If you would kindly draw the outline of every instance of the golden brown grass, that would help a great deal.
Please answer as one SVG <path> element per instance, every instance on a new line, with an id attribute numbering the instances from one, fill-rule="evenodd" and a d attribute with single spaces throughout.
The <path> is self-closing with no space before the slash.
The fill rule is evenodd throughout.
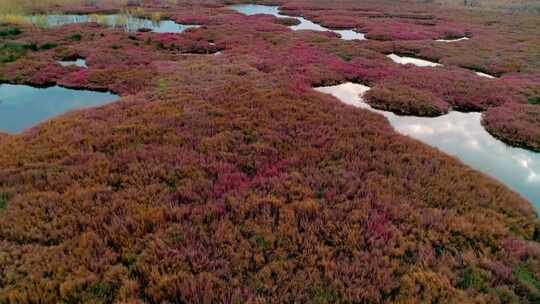
<path id="1" fill-rule="evenodd" d="M 29 24 L 31 23 L 28 19 L 23 16 L 19 14 L 10 13 L 8 14 L 0 14 L 0 24 L 13 24 L 18 25 Z"/>
<path id="2" fill-rule="evenodd" d="M 540 2 L 533 0 L 424 0 L 423 2 L 429 2 L 451 7 L 458 8 L 476 9 L 499 10 L 505 10 L 526 12 L 535 13 L 540 13 Z"/>

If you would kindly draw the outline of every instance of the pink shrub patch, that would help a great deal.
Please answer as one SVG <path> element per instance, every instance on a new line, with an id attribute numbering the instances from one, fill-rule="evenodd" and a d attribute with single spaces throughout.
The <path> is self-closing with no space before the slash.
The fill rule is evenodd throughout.
<path id="1" fill-rule="evenodd" d="M 438 116 L 447 113 L 449 109 L 449 105 L 441 99 L 429 92 L 415 89 L 394 83 L 386 83 L 383 85 L 375 86 L 368 91 L 365 96 L 366 102 L 375 108 L 396 113 L 396 114 L 422 116 Z"/>
<path id="2" fill-rule="evenodd" d="M 490 109 L 484 113 L 482 122 L 488 131 L 496 137 L 512 145 L 531 149 L 536 151 L 540 151 L 540 105 L 535 105 L 511 103 L 507 103 L 502 106 Z"/>

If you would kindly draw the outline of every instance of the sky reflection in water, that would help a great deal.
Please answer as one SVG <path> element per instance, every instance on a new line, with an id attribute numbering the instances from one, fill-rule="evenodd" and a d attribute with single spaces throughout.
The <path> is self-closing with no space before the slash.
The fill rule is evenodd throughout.
<path id="1" fill-rule="evenodd" d="M 77 60 L 58 61 L 59 64 L 63 66 L 76 66 L 80 67 L 87 68 L 86 61 L 87 60 L 81 59 L 75 59 Z"/>
<path id="2" fill-rule="evenodd" d="M 47 119 L 65 112 L 76 109 L 101 105 L 115 100 L 119 97 L 111 93 L 69 89 L 57 86 L 46 88 L 39 88 L 23 85 L 0 84 L 0 131 L 5 132 L 19 132 Z"/>
<path id="3" fill-rule="evenodd" d="M 249 4 L 244 5 L 234 5 L 230 6 L 230 8 L 243 14 L 248 15 L 263 14 L 267 14 L 272 15 L 277 17 L 294 18 L 300 21 L 300 25 L 289 26 L 293 30 L 302 30 L 325 31 L 329 31 L 334 32 L 340 34 L 343 40 L 366 40 L 364 34 L 356 32 L 352 30 L 332 30 L 315 23 L 302 17 L 289 16 L 281 14 L 277 6 L 272 6 Z"/>
<path id="4" fill-rule="evenodd" d="M 523 149 L 511 147 L 491 136 L 481 125 L 481 113 L 462 113 L 454 111 L 446 115 L 433 118 L 406 116 L 399 116 L 392 113 L 373 109 L 361 99 L 360 95 L 365 93 L 370 88 L 359 84 L 346 83 L 336 86 L 315 88 L 318 91 L 332 95 L 345 103 L 379 113 L 385 116 L 397 131 L 435 147 L 449 154 L 457 157 L 466 164 L 497 179 L 529 200 L 537 210 L 540 210 L 540 154 Z"/>
<path id="5" fill-rule="evenodd" d="M 140 18 L 129 15 L 114 14 L 116 15 L 59 15 L 33 16 L 29 18 L 33 23 L 41 24 L 52 27 L 76 23 L 95 22 L 112 27 L 122 28 L 127 31 L 133 32 L 143 28 L 149 29 L 154 32 L 159 33 L 180 33 L 189 28 L 200 27 L 197 25 L 187 25 L 179 24 L 173 21 L 169 20 L 154 21 L 149 19 Z"/>

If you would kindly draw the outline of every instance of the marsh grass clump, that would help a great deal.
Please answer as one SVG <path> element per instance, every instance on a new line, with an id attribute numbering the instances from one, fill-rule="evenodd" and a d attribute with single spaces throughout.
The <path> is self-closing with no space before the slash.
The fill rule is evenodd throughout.
<path id="1" fill-rule="evenodd" d="M 157 87 L 159 94 L 164 94 L 168 89 L 169 85 L 167 80 L 165 79 L 158 79 L 157 86 Z"/>
<path id="2" fill-rule="evenodd" d="M 57 47 L 59 45 L 56 43 L 51 42 L 47 42 L 43 44 L 38 48 L 41 50 L 47 50 L 52 49 Z"/>
<path id="3" fill-rule="evenodd" d="M 540 97 L 531 97 L 529 98 L 528 99 L 528 103 L 531 104 L 536 105 L 540 105 Z"/>
<path id="4" fill-rule="evenodd" d="M 52 42 L 46 42 L 40 45 L 34 42 L 29 43 L 9 42 L 8 43 L 0 44 L 0 63 L 7 63 L 16 61 L 19 58 L 27 54 L 28 51 L 33 51 L 33 52 L 49 50 L 57 47 L 59 44 Z"/>
<path id="5" fill-rule="evenodd" d="M 67 37 L 67 39 L 74 41 L 81 41 L 82 39 L 82 35 L 80 33 L 76 33 L 74 34 L 73 34 Z"/>
<path id="6" fill-rule="evenodd" d="M 6 209 L 8 204 L 8 195 L 4 193 L 0 193 L 0 212 Z"/>
<path id="7" fill-rule="evenodd" d="M 37 50 L 37 46 L 34 44 L 26 44 L 11 42 L 0 45 L 0 63 L 5 63 L 12 62 L 25 55 L 28 50 Z"/>
<path id="8" fill-rule="evenodd" d="M 27 18 L 23 15 L 19 14 L 10 14 L 0 13 L 0 24 L 21 25 L 30 25 L 32 22 Z"/>
<path id="9" fill-rule="evenodd" d="M 0 37 L 15 36 L 16 36 L 22 33 L 22 31 L 17 27 L 12 26 L 8 26 L 3 28 L 0 27 Z"/>
<path id="10" fill-rule="evenodd" d="M 391 85 L 386 84 L 376 86 L 366 93 L 364 97 L 367 103 L 377 109 L 394 112 L 395 114 L 405 115 L 426 116 L 431 117 L 438 116 L 447 113 L 449 109 L 449 105 L 441 99 L 428 91 L 415 89 L 405 85 L 395 84 Z"/>
<path id="11" fill-rule="evenodd" d="M 475 267 L 468 267 L 463 273 L 460 281 L 458 285 L 461 289 L 471 289 L 469 288 L 480 290 L 485 289 L 487 285 L 487 281 L 486 274 L 477 268 Z"/>
<path id="12" fill-rule="evenodd" d="M 161 12 L 153 12 L 150 16 L 150 18 L 152 21 L 157 23 L 157 22 L 161 21 L 163 17 Z"/>
<path id="13" fill-rule="evenodd" d="M 529 298 L 534 304 L 540 301 L 540 281 L 536 278 L 534 274 L 530 272 L 525 268 L 521 266 L 517 266 L 513 271 L 513 275 L 522 286 L 524 289 L 528 290 L 530 295 Z"/>
<path id="14" fill-rule="evenodd" d="M 301 22 L 299 19 L 295 18 L 282 17 L 278 17 L 277 19 L 276 17 L 276 23 L 287 26 L 295 26 L 300 24 Z"/>

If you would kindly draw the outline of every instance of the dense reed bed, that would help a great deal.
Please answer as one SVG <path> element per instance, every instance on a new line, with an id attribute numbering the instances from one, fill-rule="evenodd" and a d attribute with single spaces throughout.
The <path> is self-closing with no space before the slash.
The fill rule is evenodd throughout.
<path id="1" fill-rule="evenodd" d="M 119 102 L 98 108 L 77 111 L 60 116 L 17 135 L 0 135 L 0 302 L 5 303 L 130 303 L 347 302 L 536 303 L 540 298 L 540 223 L 530 203 L 494 180 L 464 166 L 455 159 L 411 139 L 397 134 L 382 116 L 341 104 L 338 100 L 310 89 L 315 85 L 354 80 L 384 89 L 382 101 L 407 106 L 411 95 L 423 96 L 424 105 L 409 103 L 421 114 L 435 104 L 441 113 L 448 107 L 494 111 L 500 106 L 518 116 L 511 106 L 527 103 L 537 92 L 529 72 L 493 80 L 480 78 L 456 64 L 433 69 L 396 65 L 384 56 L 387 45 L 339 40 L 333 33 L 291 32 L 279 19 L 268 16 L 243 16 L 210 1 L 195 4 L 185 1 L 166 3 L 145 3 L 145 10 L 167 9 L 168 18 L 202 25 L 181 34 L 130 33 L 96 24 L 77 24 L 45 29 L 19 24 L 17 33 L 0 37 L 1 46 L 22 45 L 24 51 L 0 64 L 0 81 L 109 90 L 124 96 Z M 349 18 L 351 1 L 317 2 L 320 7 L 305 8 L 305 0 L 285 3 L 290 12 L 319 9 L 322 21 L 330 10 L 338 18 Z M 59 66 L 55 60 L 85 57 L 88 68 Z M 385 12 L 389 7 L 372 3 L 371 8 Z M 392 83 L 403 85 L 397 93 Z M 9 53 L 0 47 L 0 57 Z"/>

